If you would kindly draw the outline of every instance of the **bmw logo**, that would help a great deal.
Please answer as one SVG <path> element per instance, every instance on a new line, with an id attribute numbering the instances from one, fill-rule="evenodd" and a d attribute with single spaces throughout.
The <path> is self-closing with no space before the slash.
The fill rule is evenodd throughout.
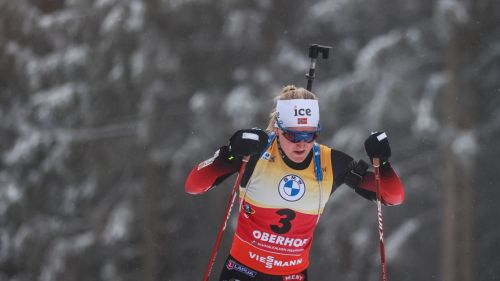
<path id="1" fill-rule="evenodd" d="M 280 195 L 284 200 L 292 202 L 301 199 L 305 193 L 306 189 L 304 181 L 300 177 L 296 175 L 287 175 L 281 179 L 278 186 L 278 190 Z"/>

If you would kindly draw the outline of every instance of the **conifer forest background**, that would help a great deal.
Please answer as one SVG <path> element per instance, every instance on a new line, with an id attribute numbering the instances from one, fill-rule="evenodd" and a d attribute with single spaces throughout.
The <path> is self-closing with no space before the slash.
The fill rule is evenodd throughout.
<path id="1" fill-rule="evenodd" d="M 213 154 L 238 128 L 265 127 L 274 97 L 285 84 L 305 85 L 308 66 L 307 47 L 313 43 L 333 46 L 328 60 L 319 60 L 313 90 L 320 98 L 322 132 L 319 141 L 367 162 L 362 143 L 372 130 L 386 130 L 393 152 L 391 161 L 405 185 L 406 201 L 400 206 L 384 207 L 386 250 L 390 280 L 500 281 L 500 188 L 498 177 L 500 166 L 500 2 L 496 0 L 260 0 L 250 1 L 228 0 L 0 0 L 0 281 L 45 281 L 98 280 L 120 281 L 201 280 L 236 176 L 203 195 L 195 196 L 184 193 L 184 180 L 192 167 Z M 358 196 L 345 185 L 334 193 L 315 232 L 309 272 L 311 280 L 375 281 L 380 279 L 376 205 Z M 234 207 L 212 275 L 214 281 L 228 252 L 236 218 Z"/>

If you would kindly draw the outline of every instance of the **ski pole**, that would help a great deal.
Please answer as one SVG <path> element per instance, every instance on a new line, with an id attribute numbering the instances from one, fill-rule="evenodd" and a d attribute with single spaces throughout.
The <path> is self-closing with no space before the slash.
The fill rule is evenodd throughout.
<path id="1" fill-rule="evenodd" d="M 239 171 L 239 173 L 233 188 L 230 199 L 227 206 L 225 215 L 224 220 L 219 230 L 213 250 L 210 258 L 209 263 L 204 276 L 204 281 L 207 281 L 210 275 L 213 265 L 215 262 L 216 257 L 219 246 L 222 239 L 222 236 L 227 224 L 231 211 L 237 192 L 239 186 L 249 157 L 244 157 L 242 161 L 243 161 Z"/>
<path id="2" fill-rule="evenodd" d="M 327 59 L 329 55 L 329 51 L 332 47 L 328 46 L 324 46 L 316 44 L 313 44 L 309 46 L 309 58 L 311 58 L 310 67 L 309 71 L 306 75 L 307 81 L 307 85 L 306 89 L 309 91 L 313 90 L 312 89 L 312 84 L 315 77 L 316 60 L 317 60 L 319 54 L 321 53 L 323 59 Z"/>
<path id="3" fill-rule="evenodd" d="M 376 190 L 376 198 L 378 213 L 378 222 L 379 244 L 380 248 L 381 270 L 381 275 L 382 281 L 388 281 L 387 274 L 386 261 L 384 241 L 383 234 L 383 219 L 381 202 L 380 185 L 380 158 L 373 158 L 373 163 L 375 176 Z"/>

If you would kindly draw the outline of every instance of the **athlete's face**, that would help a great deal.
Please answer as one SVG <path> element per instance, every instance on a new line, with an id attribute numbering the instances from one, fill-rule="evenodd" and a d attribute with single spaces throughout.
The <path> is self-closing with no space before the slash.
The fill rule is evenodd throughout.
<path id="1" fill-rule="evenodd" d="M 303 140 L 295 143 L 290 141 L 283 135 L 283 130 L 276 128 L 275 131 L 278 135 L 281 147 L 283 151 L 288 158 L 294 162 L 299 163 L 304 161 L 307 156 L 310 152 L 314 144 L 314 140 L 308 143 Z M 304 132 L 315 132 L 317 127 L 290 127 L 289 130 Z"/>

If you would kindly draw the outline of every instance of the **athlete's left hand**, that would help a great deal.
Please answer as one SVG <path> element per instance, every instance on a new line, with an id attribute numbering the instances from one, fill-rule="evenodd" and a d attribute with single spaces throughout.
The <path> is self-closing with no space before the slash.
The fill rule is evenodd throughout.
<path id="1" fill-rule="evenodd" d="M 385 132 L 374 132 L 364 141 L 365 150 L 373 163 L 373 158 L 379 158 L 382 163 L 386 163 L 391 155 L 391 150 L 387 136 Z"/>

